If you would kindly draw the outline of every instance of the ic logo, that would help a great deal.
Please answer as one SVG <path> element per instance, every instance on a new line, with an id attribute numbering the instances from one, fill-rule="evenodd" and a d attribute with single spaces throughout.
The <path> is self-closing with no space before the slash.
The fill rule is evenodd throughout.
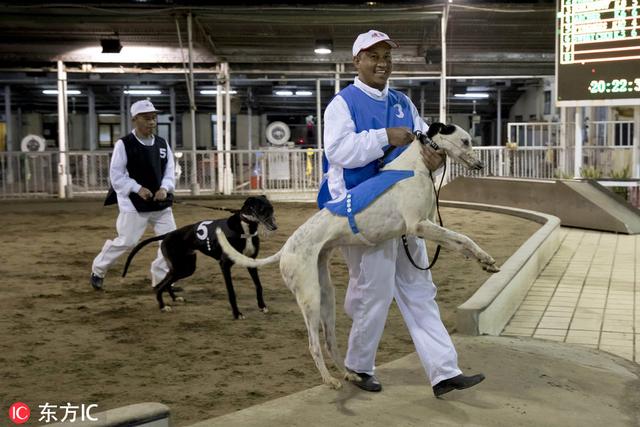
<path id="1" fill-rule="evenodd" d="M 18 425 L 26 423 L 30 417 L 30 408 L 25 403 L 19 402 L 15 402 L 9 409 L 9 417 L 13 423 Z"/>
<path id="2" fill-rule="evenodd" d="M 401 105 L 398 103 L 393 106 L 393 107 L 397 109 L 396 113 L 396 117 L 399 118 L 404 118 L 404 112 Z"/>

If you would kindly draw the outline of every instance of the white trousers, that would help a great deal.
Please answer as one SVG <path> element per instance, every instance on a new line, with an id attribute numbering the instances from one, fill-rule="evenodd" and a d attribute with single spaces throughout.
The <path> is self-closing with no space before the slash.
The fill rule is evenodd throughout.
<path id="1" fill-rule="evenodd" d="M 92 272 L 100 277 L 104 277 L 107 271 L 116 260 L 123 254 L 130 251 L 138 242 L 144 233 L 149 224 L 153 225 L 155 234 L 159 235 L 167 233 L 176 229 L 176 225 L 171 208 L 167 208 L 160 211 L 148 212 L 120 212 L 116 222 L 116 228 L 118 235 L 115 239 L 106 241 L 101 251 L 93 261 Z M 164 278 L 169 271 L 168 266 L 164 258 L 158 244 L 157 258 L 151 263 L 151 268 L 152 286 L 154 286 Z"/>
<path id="2" fill-rule="evenodd" d="M 437 304 L 435 300 L 436 288 L 432 280 L 431 272 L 418 270 L 411 264 L 404 251 L 401 239 L 397 238 L 382 243 L 373 247 L 359 246 L 342 247 L 342 250 L 349 269 L 350 279 L 345 300 L 345 310 L 352 320 L 345 363 L 348 368 L 354 371 L 373 375 L 375 367 L 375 355 L 383 332 L 391 302 L 395 298 L 413 341 L 420 360 L 432 385 L 461 374 L 457 361 L 457 354 L 449 335 L 442 322 Z M 427 256 L 426 247 L 423 240 L 415 237 L 408 237 L 412 257 L 419 266 L 423 267 L 427 265 Z"/>

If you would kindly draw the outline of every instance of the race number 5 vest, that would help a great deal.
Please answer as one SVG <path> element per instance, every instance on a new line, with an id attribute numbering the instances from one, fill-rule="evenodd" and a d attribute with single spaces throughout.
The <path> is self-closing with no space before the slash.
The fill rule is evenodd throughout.
<path id="1" fill-rule="evenodd" d="M 338 93 L 344 99 L 349 109 L 354 124 L 356 133 L 377 129 L 397 127 L 403 127 L 413 130 L 413 120 L 410 103 L 407 97 L 395 90 L 389 88 L 387 98 L 383 100 L 374 99 L 352 84 Z M 375 160 L 359 168 L 343 168 L 343 176 L 347 190 L 352 188 L 375 175 L 379 172 L 379 161 Z M 320 210 L 332 198 L 328 186 L 326 174 L 328 170 L 328 159 L 323 154 L 323 172 L 325 176 L 321 184 L 317 200 Z M 389 145 L 382 149 L 387 150 Z"/>
<path id="2" fill-rule="evenodd" d="M 127 156 L 127 169 L 129 176 L 141 185 L 147 188 L 154 194 L 160 188 L 168 160 L 168 155 L 167 142 L 161 137 L 154 135 L 154 145 L 148 146 L 140 143 L 134 135 L 131 133 L 122 138 Z M 161 202 L 152 200 L 146 201 L 140 197 L 137 193 L 131 193 L 129 196 L 134 206 L 138 212 L 158 211 L 166 208 L 172 205 L 173 195 L 169 194 L 166 200 Z"/>

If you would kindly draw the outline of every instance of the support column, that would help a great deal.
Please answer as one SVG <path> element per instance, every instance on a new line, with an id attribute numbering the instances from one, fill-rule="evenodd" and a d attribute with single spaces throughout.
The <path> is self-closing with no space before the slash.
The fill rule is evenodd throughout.
<path id="1" fill-rule="evenodd" d="M 251 103 L 252 97 L 252 91 L 250 86 L 247 90 L 247 114 L 248 124 L 247 128 L 248 135 L 247 144 L 250 151 L 253 149 L 253 140 L 252 136 L 253 132 L 252 113 Z"/>
<path id="2" fill-rule="evenodd" d="M 439 121 L 442 123 L 446 123 L 447 99 L 446 97 L 447 93 L 447 84 L 446 79 L 447 71 L 446 37 L 446 33 L 449 11 L 449 4 L 445 2 L 441 19 L 441 45 L 442 55 L 441 68 L 440 91 L 439 114 Z M 443 178 L 443 183 L 447 183 L 450 181 L 451 161 L 449 156 L 447 156 L 445 161 L 447 162 L 446 167 L 446 172 Z"/>
<path id="3" fill-rule="evenodd" d="M 632 177 L 637 179 L 640 178 L 640 106 L 635 106 L 634 109 L 633 145 L 634 149 L 633 152 L 633 156 Z"/>
<path id="4" fill-rule="evenodd" d="M 126 108 L 126 96 L 123 91 L 120 98 L 120 135 L 126 135 L 128 130 L 127 119 L 128 116 Z"/>
<path id="5" fill-rule="evenodd" d="M 501 94 L 501 88 L 497 88 L 497 114 L 496 137 L 496 146 L 502 146 L 502 117 Z"/>
<path id="6" fill-rule="evenodd" d="M 177 127 L 176 104 L 176 98 L 175 89 L 172 85 L 169 90 L 170 100 L 170 113 L 171 117 L 170 130 L 170 135 L 171 141 L 170 140 L 171 150 L 175 153 L 177 141 L 176 142 Z"/>
<path id="7" fill-rule="evenodd" d="M 336 70 L 334 76 L 334 94 L 338 94 L 340 91 L 340 64 L 336 64 Z"/>
<path id="8" fill-rule="evenodd" d="M 87 134 L 89 150 L 93 152 L 97 149 L 98 144 L 97 137 L 97 117 L 95 107 L 95 95 L 91 86 L 87 87 L 88 105 L 88 118 L 87 116 L 88 130 Z M 96 157 L 93 155 L 89 155 L 88 170 L 88 185 L 93 188 L 97 185 L 96 168 Z"/>
<path id="9" fill-rule="evenodd" d="M 581 178 L 582 161 L 583 129 L 583 107 L 576 107 L 575 112 L 575 141 L 574 164 L 574 178 L 578 179 Z"/>
<path id="10" fill-rule="evenodd" d="M 194 86 L 193 61 L 193 48 L 192 25 L 192 14 L 189 12 L 187 21 L 188 35 L 188 49 L 189 71 L 189 78 L 188 80 L 190 96 L 190 111 L 191 133 L 191 166 L 190 170 L 191 192 L 192 195 L 199 195 L 200 191 L 197 176 L 196 130 L 196 112 Z"/>
<path id="11" fill-rule="evenodd" d="M 425 89 L 423 85 L 421 85 L 420 94 L 420 115 L 423 120 L 424 120 L 424 116 L 425 98 Z"/>
<path id="12" fill-rule="evenodd" d="M 224 76 L 223 70 L 224 64 L 219 64 L 219 71 L 216 84 L 216 134 L 217 166 L 217 182 L 218 192 L 223 193 L 224 191 L 224 159 L 223 152 L 224 148 L 223 135 L 223 119 L 224 115 L 223 106 L 223 94 L 222 96 Z"/>
<path id="13" fill-rule="evenodd" d="M 316 132 L 317 148 L 322 150 L 323 146 L 323 136 L 322 123 L 323 119 L 322 115 L 321 96 L 321 83 L 320 79 L 316 79 L 316 113 L 317 121 Z"/>
<path id="14" fill-rule="evenodd" d="M 560 172 L 563 176 L 568 173 L 567 166 L 568 153 L 567 152 L 567 111 L 566 107 L 560 107 L 560 126 L 559 145 L 560 149 L 559 158 L 559 165 L 558 165 Z"/>
<path id="15" fill-rule="evenodd" d="M 233 175 L 231 165 L 231 123 L 230 100 L 231 95 L 230 82 L 230 77 L 229 64 L 225 62 L 225 90 L 224 94 L 225 108 L 225 146 L 224 144 L 225 152 L 225 180 L 224 178 L 225 186 L 224 194 L 228 195 L 232 193 L 234 185 Z"/>
<path id="16" fill-rule="evenodd" d="M 66 199 L 68 191 L 68 183 L 67 176 L 68 172 L 67 157 L 67 105 L 67 77 L 64 66 L 63 61 L 57 61 L 57 79 L 58 101 L 58 134 L 59 152 L 58 175 L 58 196 Z"/>
<path id="17" fill-rule="evenodd" d="M 9 154 L 15 151 L 13 132 L 13 122 L 11 108 L 11 88 L 9 84 L 4 87 L 4 100 L 6 128 L 6 150 Z M 6 175 L 7 184 L 13 184 L 15 180 L 14 179 L 13 165 L 14 161 L 13 157 L 9 157 L 7 164 L 7 177 Z"/>

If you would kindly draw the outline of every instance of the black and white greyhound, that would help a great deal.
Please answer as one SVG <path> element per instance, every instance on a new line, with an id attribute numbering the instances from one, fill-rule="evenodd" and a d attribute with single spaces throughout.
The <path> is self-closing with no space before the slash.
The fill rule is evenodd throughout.
<path id="1" fill-rule="evenodd" d="M 336 343 L 335 330 L 335 291 L 330 279 L 329 262 L 333 248 L 349 245 L 375 244 L 405 235 L 418 236 L 477 260 L 483 269 L 490 272 L 499 271 L 494 259 L 468 237 L 437 225 L 435 221 L 436 195 L 429 171 L 422 160 L 421 152 L 423 143 L 434 143 L 455 160 L 473 170 L 484 167 L 473 153 L 469 134 L 457 126 L 434 123 L 428 129 L 427 138 L 416 138 L 405 151 L 382 168 L 382 173 L 389 171 L 393 174 L 406 174 L 410 177 L 397 182 L 362 210 L 350 217 L 336 214 L 326 207 L 307 220 L 290 236 L 280 251 L 265 259 L 248 258 L 234 248 L 226 239 L 222 230 L 216 230 L 221 247 L 235 263 L 249 267 L 259 267 L 279 260 L 281 273 L 286 285 L 296 297 L 308 330 L 310 352 L 325 384 L 337 388 L 341 387 L 340 381 L 332 376 L 327 369 L 321 349 L 319 333 L 322 326 L 328 352 L 336 365 L 348 379 L 357 380 L 354 373 L 347 372 Z M 346 200 L 347 212 L 351 211 L 350 202 L 355 207 L 357 200 L 350 201 L 348 194 Z M 354 232 L 354 221 L 359 232 Z"/>
<path id="2" fill-rule="evenodd" d="M 164 311 L 171 311 L 171 307 L 164 304 L 162 293 L 168 292 L 173 301 L 182 300 L 175 295 L 172 284 L 181 279 L 191 276 L 196 270 L 196 250 L 219 261 L 225 282 L 234 319 L 244 319 L 243 314 L 238 310 L 231 274 L 231 268 L 234 262 L 222 251 L 215 233 L 215 229 L 220 229 L 234 249 L 247 256 L 254 258 L 258 255 L 260 243 L 258 232 L 259 224 L 269 231 L 277 229 L 273 207 L 265 196 L 247 198 L 241 209 L 225 219 L 203 221 L 182 227 L 166 234 L 147 239 L 138 244 L 128 256 L 122 276 L 126 276 L 127 271 L 133 258 L 141 248 L 152 242 L 161 240 L 161 250 L 169 267 L 169 272 L 154 288 L 160 309 Z M 248 270 L 256 289 L 258 306 L 261 311 L 268 312 L 263 299 L 261 284 L 256 267 L 249 267 Z"/>

